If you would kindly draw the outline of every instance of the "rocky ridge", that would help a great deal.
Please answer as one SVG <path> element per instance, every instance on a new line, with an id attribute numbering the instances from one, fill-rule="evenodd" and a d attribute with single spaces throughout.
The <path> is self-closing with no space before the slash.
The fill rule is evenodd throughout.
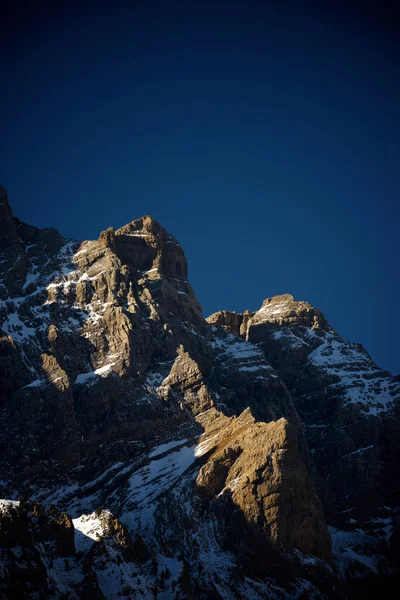
<path id="1" fill-rule="evenodd" d="M 0 378 L 0 427 L 1 496 L 14 499 L 24 494 L 46 514 L 52 504 L 70 516 L 75 534 L 69 570 L 59 566 L 57 545 L 51 566 L 34 530 L 32 508 L 25 508 L 26 539 L 19 542 L 22 547 L 34 547 L 33 559 L 24 563 L 8 551 L 1 553 L 0 568 L 5 581 L 0 592 L 7 599 L 12 579 L 37 567 L 43 575 L 27 582 L 26 597 L 68 597 L 219 598 L 344 598 L 371 579 L 391 578 L 395 572 L 399 489 L 394 475 L 399 454 L 398 417 L 399 381 L 377 368 L 364 349 L 341 339 L 317 309 L 288 295 L 265 300 L 260 311 L 238 315 L 224 310 L 206 319 L 188 281 L 187 262 L 179 242 L 149 216 L 138 219 L 117 230 L 102 231 L 98 240 L 80 243 L 62 238 L 54 229 L 38 230 L 14 218 L 4 188 L 0 191 Z M 0 520 L 0 550 L 10 509 L 6 502 Z"/>

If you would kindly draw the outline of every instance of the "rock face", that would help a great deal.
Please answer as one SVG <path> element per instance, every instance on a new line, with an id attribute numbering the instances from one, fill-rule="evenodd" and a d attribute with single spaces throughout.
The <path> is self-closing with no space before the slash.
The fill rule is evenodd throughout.
<path id="1" fill-rule="evenodd" d="M 346 598 L 368 577 L 393 577 L 397 559 L 395 530 L 399 498 L 398 480 L 395 476 L 399 457 L 399 381 L 377 368 L 363 348 L 343 341 L 317 309 L 286 294 L 265 300 L 259 312 L 238 314 L 222 311 L 206 319 L 188 281 L 187 259 L 177 240 L 148 215 L 114 231 L 113 227 L 101 232 L 98 240 L 81 242 L 65 239 L 54 229 L 39 230 L 14 218 L 4 188 L 0 189 L 0 433 L 1 495 L 5 498 L 29 497 L 18 509 L 3 501 L 0 528 L 0 572 L 5 582 L 21 581 L 20 597 L 114 598 L 297 598 Z M 8 541 L 15 522 L 25 559 L 22 567 Z M 0 596 L 15 597 L 4 584 Z M 25 568 L 30 574 L 23 586 Z"/>
<path id="2" fill-rule="evenodd" d="M 75 561 L 74 528 L 69 516 L 53 507 L 48 512 L 43 506 L 36 504 L 8 504 L 0 502 L 0 562 L 2 570 L 2 576 L 0 580 L 0 597 L 21 598 L 37 597 L 52 597 L 56 591 L 55 587 L 49 579 L 47 566 L 57 561 L 64 566 L 64 576 L 67 576 L 69 560 Z"/>
<path id="3" fill-rule="evenodd" d="M 329 561 L 331 557 L 331 541 L 324 520 L 322 508 L 316 500 L 315 493 L 305 466 L 299 454 L 296 433 L 285 418 L 267 423 L 263 422 L 254 423 L 250 410 L 242 412 L 243 418 L 226 424 L 210 458 L 200 470 L 196 482 L 200 492 L 206 499 L 234 506 L 234 510 L 223 510 L 228 523 L 227 530 L 232 537 L 232 530 L 236 530 L 236 535 L 241 535 L 240 525 L 244 518 L 248 525 L 247 537 L 255 536 L 253 541 L 270 549 L 273 545 L 284 548 L 301 548 L 308 553 Z M 239 514 L 239 524 L 234 523 Z"/>
<path id="4" fill-rule="evenodd" d="M 266 358 L 286 384 L 304 427 L 315 471 L 314 482 L 319 492 L 333 536 L 333 550 L 343 569 L 343 554 L 349 547 L 367 558 L 356 569 L 364 575 L 365 565 L 376 568 L 386 550 L 376 540 L 388 540 L 398 518 L 398 507 L 400 495 L 400 485 L 395 464 L 399 458 L 399 413 L 400 381 L 378 368 L 361 345 L 346 342 L 331 328 L 322 314 L 308 303 L 295 301 L 291 294 L 266 299 L 259 311 L 255 312 L 240 331 L 241 337 L 261 348 Z M 218 313 L 209 318 L 210 323 L 218 320 L 225 329 L 230 329 L 230 318 Z M 242 315 L 234 315 L 239 321 Z"/>
<path id="5" fill-rule="evenodd" d="M 19 243 L 20 241 L 17 230 L 17 225 L 15 220 L 13 217 L 11 208 L 9 204 L 7 193 L 3 186 L 0 185 L 0 249 L 4 249 L 11 245 Z"/>

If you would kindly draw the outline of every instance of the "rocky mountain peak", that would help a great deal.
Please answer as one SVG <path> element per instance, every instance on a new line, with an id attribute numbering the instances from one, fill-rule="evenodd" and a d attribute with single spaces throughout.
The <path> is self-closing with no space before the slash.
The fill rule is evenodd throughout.
<path id="1" fill-rule="evenodd" d="M 318 309 L 287 294 L 265 299 L 259 310 L 238 313 L 222 310 L 206 319 L 189 283 L 186 258 L 178 241 L 150 216 L 141 217 L 116 230 L 111 227 L 101 232 L 98 239 L 79 242 L 63 238 L 55 229 L 40 230 L 15 219 L 3 190 L 0 277 L 0 496 L 15 499 L 26 493 L 34 503 L 0 502 L 0 526 L 10 533 L 0 538 L 0 595 L 17 580 L 21 597 L 37 592 L 38 597 L 103 598 L 223 598 L 346 598 L 343 587 L 360 577 L 393 572 L 399 492 L 398 478 L 393 475 L 400 459 L 399 420 L 400 381 L 379 369 L 360 345 L 348 343 L 335 332 Z M 13 553 L 17 532 L 20 547 Z"/>
<path id="2" fill-rule="evenodd" d="M 327 331 L 331 328 L 324 316 L 320 311 L 307 302 L 301 301 L 296 301 L 292 294 L 281 294 L 264 300 L 262 305 L 258 311 L 252 312 L 247 310 L 243 313 L 238 313 L 230 311 L 219 311 L 209 316 L 207 320 L 209 323 L 218 325 L 235 334 L 239 335 L 245 339 L 255 341 L 258 331 L 263 338 L 265 329 L 270 330 L 272 332 L 278 327 L 284 326 L 309 328 L 314 331 Z"/>
<path id="3" fill-rule="evenodd" d="M 154 219 L 150 216 L 145 216 L 131 222 L 115 231 L 115 252 L 122 263 L 142 271 L 158 270 L 167 277 L 184 281 L 188 280 L 188 270 L 186 258 L 182 248 L 175 238 L 170 234 Z"/>
<path id="4" fill-rule="evenodd" d="M 252 325 L 259 323 L 273 323 L 307 326 L 316 331 L 320 329 L 329 330 L 329 325 L 322 313 L 307 302 L 301 301 L 296 301 L 291 294 L 284 294 L 265 299 L 261 307 L 253 316 L 252 321 Z"/>

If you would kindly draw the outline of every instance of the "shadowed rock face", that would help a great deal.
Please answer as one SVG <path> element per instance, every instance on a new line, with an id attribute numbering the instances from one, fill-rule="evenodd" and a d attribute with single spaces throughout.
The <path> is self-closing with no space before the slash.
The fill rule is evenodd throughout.
<path id="1" fill-rule="evenodd" d="M 239 314 L 222 311 L 206 319 L 188 281 L 187 262 L 179 242 L 151 217 L 140 218 L 115 231 L 112 227 L 100 233 L 99 240 L 79 242 L 65 239 L 54 229 L 39 230 L 14 218 L 5 193 L 1 188 L 0 337 L 0 497 L 25 493 L 48 508 L 55 503 L 74 519 L 76 552 L 72 548 L 69 571 L 57 561 L 58 549 L 51 565 L 39 551 L 28 559 L 38 568 L 37 591 L 50 579 L 57 591 L 79 598 L 82 588 L 87 597 L 125 598 L 135 589 L 141 598 L 154 595 L 154 589 L 163 590 L 165 597 L 228 598 L 288 597 L 305 592 L 310 597 L 344 597 L 344 580 L 376 571 L 378 562 L 389 572 L 391 559 L 384 556 L 396 514 L 397 483 L 393 479 L 398 453 L 398 381 L 378 369 L 360 346 L 344 342 L 315 308 L 288 295 L 266 299 L 259 311 Z M 10 578 L 16 557 L 7 551 L 1 559 Z M 324 510 L 333 534 L 333 557 Z"/>
<path id="2" fill-rule="evenodd" d="M 17 231 L 17 227 L 13 217 L 11 208 L 9 204 L 7 193 L 3 186 L 0 186 L 0 249 L 3 249 L 20 241 Z"/>

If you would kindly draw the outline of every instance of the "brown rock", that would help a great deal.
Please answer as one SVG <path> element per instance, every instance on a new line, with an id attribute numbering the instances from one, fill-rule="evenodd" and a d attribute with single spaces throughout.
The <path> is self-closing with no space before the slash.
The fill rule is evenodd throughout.
<path id="1" fill-rule="evenodd" d="M 325 522 L 322 509 L 309 475 L 299 453 L 295 429 L 284 419 L 269 423 L 255 423 L 250 413 L 237 420 L 226 423 L 218 439 L 214 442 L 215 450 L 208 461 L 202 468 L 197 478 L 197 484 L 202 496 L 209 499 L 214 496 L 216 502 L 225 502 L 225 495 L 232 504 L 239 509 L 239 513 L 231 512 L 233 521 L 238 518 L 237 523 L 232 522 L 228 512 L 229 528 L 243 530 L 242 520 L 244 516 L 248 534 L 253 535 L 255 539 L 263 539 L 278 547 L 295 548 L 329 561 L 331 557 L 331 541 Z"/>
<path id="2" fill-rule="evenodd" d="M 107 247 L 111 249 L 113 251 L 115 251 L 115 232 L 113 227 L 111 227 L 101 232 L 99 238 L 100 245 L 105 248 Z"/>
<path id="3" fill-rule="evenodd" d="M 234 312 L 224 311 L 219 311 L 209 316 L 206 320 L 211 324 L 219 326 L 229 331 L 235 335 L 240 336 L 240 332 L 241 326 L 243 322 L 243 315 Z"/>

